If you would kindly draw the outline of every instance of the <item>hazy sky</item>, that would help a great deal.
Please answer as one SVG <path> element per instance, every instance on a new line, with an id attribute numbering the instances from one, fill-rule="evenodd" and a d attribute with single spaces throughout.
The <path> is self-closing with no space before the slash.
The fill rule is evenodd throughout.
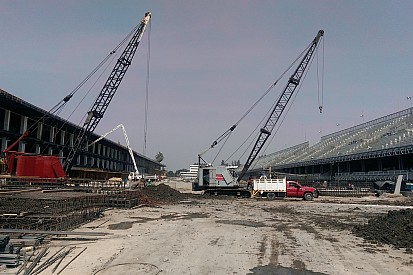
<path id="1" fill-rule="evenodd" d="M 406 97 L 413 96 L 413 1 L 290 1 L 224 1 L 220 0 L 194 1 L 161 0 L 157 1 L 54 1 L 40 1 L 0 0 L 0 88 L 47 111 L 78 85 L 92 70 L 137 24 L 147 11 L 152 12 L 151 26 L 144 35 L 132 64 L 96 132 L 101 135 L 122 122 L 126 127 L 133 149 L 142 154 L 144 145 L 144 116 L 148 50 L 150 48 L 149 103 L 146 155 L 152 159 L 159 150 L 164 154 L 168 171 L 184 168 L 197 161 L 197 154 L 208 148 L 214 140 L 235 123 L 281 74 L 312 40 L 320 28 L 325 31 L 324 42 L 320 44 L 318 58 L 313 63 L 287 116 L 266 152 L 270 153 L 309 140 L 312 145 L 319 141 L 320 137 L 412 106 L 413 102 Z M 285 77 L 257 109 L 238 126 L 218 157 L 216 163 L 228 158 L 256 127 L 287 82 Z M 77 125 L 102 87 L 104 81 L 91 90 L 89 103 L 80 106 L 70 120 Z M 319 113 L 320 91 L 316 74 L 321 75 L 323 55 L 324 59 L 323 114 Z M 73 99 L 61 115 L 66 118 L 83 95 L 79 91 L 78 99 Z M 216 148 L 203 156 L 208 161 L 212 161 L 217 153 Z M 114 133 L 110 139 L 124 143 L 122 133 Z M 240 158 L 242 163 L 248 155 L 241 156 L 242 150 L 228 161 Z M 112 70 L 112 63 L 105 77 Z"/>

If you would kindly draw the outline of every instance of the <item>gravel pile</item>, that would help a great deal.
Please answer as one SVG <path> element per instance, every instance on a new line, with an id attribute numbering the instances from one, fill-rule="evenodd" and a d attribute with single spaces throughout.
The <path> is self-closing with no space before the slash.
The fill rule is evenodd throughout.
<path id="1" fill-rule="evenodd" d="M 139 204 L 151 205 L 164 204 L 168 204 L 179 203 L 180 201 L 188 199 L 190 197 L 188 194 L 184 194 L 164 184 L 160 184 L 158 185 L 154 185 L 145 187 L 140 190 L 139 195 Z"/>
<path id="2" fill-rule="evenodd" d="M 373 243 L 385 244 L 392 245 L 397 248 L 405 248 L 411 251 L 413 248 L 413 209 L 402 209 L 404 210 L 390 211 L 385 215 L 380 216 L 370 219 L 366 225 L 356 225 L 353 229 L 353 233 L 357 236 L 361 237 Z"/>

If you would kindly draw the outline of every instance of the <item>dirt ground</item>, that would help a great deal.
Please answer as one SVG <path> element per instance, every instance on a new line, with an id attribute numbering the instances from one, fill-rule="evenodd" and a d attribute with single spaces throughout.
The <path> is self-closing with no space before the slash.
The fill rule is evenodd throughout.
<path id="1" fill-rule="evenodd" d="M 190 195 L 190 184 L 181 182 L 166 182 L 169 186 L 182 192 L 178 200 L 170 200 L 166 203 L 151 203 L 132 209 L 114 209 L 106 211 L 103 217 L 80 227 L 75 231 L 110 233 L 102 237 L 85 237 L 57 239 L 49 243 L 50 253 L 54 253 L 63 247 L 75 247 L 73 252 L 62 262 L 62 266 L 86 248 L 84 252 L 63 270 L 60 274 L 94 274 L 98 275 L 115 274 L 412 274 L 413 266 L 413 257 L 412 250 L 404 245 L 400 248 L 386 244 L 381 241 L 367 240 L 358 233 L 371 229 L 356 226 L 366 225 L 368 220 L 378 217 L 382 217 L 394 210 L 411 209 L 411 201 L 398 197 L 333 198 L 323 197 L 310 202 L 297 199 L 289 199 L 270 201 L 266 200 L 206 197 Z M 407 223 L 407 228 L 413 231 L 413 220 Z M 51 268 L 46 270 L 41 274 L 52 274 Z M 168 197 L 174 197 L 175 189 Z"/>

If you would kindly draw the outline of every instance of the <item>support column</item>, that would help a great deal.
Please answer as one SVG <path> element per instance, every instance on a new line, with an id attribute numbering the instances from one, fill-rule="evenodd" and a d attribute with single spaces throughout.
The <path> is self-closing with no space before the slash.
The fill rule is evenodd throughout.
<path id="1" fill-rule="evenodd" d="M 397 169 L 401 170 L 404 170 L 404 164 L 402 156 L 398 156 L 398 160 L 399 168 Z"/>
<path id="2" fill-rule="evenodd" d="M 20 134 L 22 134 L 26 132 L 27 130 L 28 121 L 28 117 L 25 116 L 21 116 Z"/>
<path id="3" fill-rule="evenodd" d="M 65 131 L 62 130 L 61 132 L 60 145 L 64 145 L 65 143 L 65 133 L 66 135 Z"/>
<path id="4" fill-rule="evenodd" d="M 6 137 L 2 137 L 1 142 L 1 152 L 7 148 L 8 144 L 8 139 L 7 141 Z"/>
<path id="5" fill-rule="evenodd" d="M 382 171 L 383 169 L 382 165 L 382 161 L 381 158 L 379 158 L 377 159 L 378 163 L 378 171 Z"/>
<path id="6" fill-rule="evenodd" d="M 41 149 L 39 144 L 36 144 L 35 147 L 35 152 L 36 154 L 40 154 L 41 153 Z"/>
<path id="7" fill-rule="evenodd" d="M 74 135 L 72 132 L 70 135 L 70 139 L 69 144 L 70 142 L 70 147 L 73 147 L 74 145 Z"/>
<path id="8" fill-rule="evenodd" d="M 38 123 L 37 132 L 37 139 L 41 140 L 42 139 L 43 123 L 41 122 Z"/>
<path id="9" fill-rule="evenodd" d="M 9 131 L 10 129 L 10 117 L 11 113 L 10 110 L 5 110 L 5 112 L 3 124 L 4 125 L 3 127 L 5 131 Z"/>
<path id="10" fill-rule="evenodd" d="M 51 126 L 50 129 L 50 134 L 49 141 L 53 143 L 54 143 L 55 135 L 55 127 Z"/>
<path id="11" fill-rule="evenodd" d="M 20 152 L 25 152 L 25 145 L 26 145 L 22 140 L 20 143 L 19 141 L 18 150 Z"/>

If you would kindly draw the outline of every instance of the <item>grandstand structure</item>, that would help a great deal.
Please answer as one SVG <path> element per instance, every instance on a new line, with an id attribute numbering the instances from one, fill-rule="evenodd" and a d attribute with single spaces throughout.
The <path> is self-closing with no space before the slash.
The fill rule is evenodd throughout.
<path id="1" fill-rule="evenodd" d="M 254 162 L 248 175 L 257 175 L 269 170 L 274 173 L 284 173 L 308 183 L 315 182 L 370 182 L 386 180 L 395 181 L 399 175 L 403 175 L 403 179 L 407 181 L 413 177 L 413 107 L 392 114 L 321 137 L 319 142 L 310 146 L 309 142 L 305 142 L 283 150 L 259 157 Z"/>

